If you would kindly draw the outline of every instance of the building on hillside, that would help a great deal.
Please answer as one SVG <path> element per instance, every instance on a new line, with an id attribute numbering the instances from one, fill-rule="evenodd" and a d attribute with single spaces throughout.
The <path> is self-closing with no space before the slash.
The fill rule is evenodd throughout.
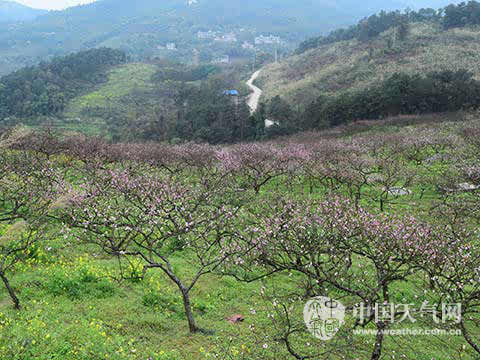
<path id="1" fill-rule="evenodd" d="M 237 42 L 237 38 L 235 34 L 234 33 L 230 33 L 228 34 L 222 35 L 215 37 L 215 41 L 222 42 L 230 43 Z"/>
<path id="2" fill-rule="evenodd" d="M 237 90 L 231 89 L 233 90 L 226 90 L 223 92 L 223 96 L 224 95 L 231 97 L 234 103 L 237 107 L 238 109 L 239 101 L 239 93 Z M 236 110 L 237 112 L 237 109 Z"/>
<path id="3" fill-rule="evenodd" d="M 267 36 L 261 35 L 255 38 L 255 45 L 266 45 L 277 44 L 281 44 L 282 42 L 281 38 L 277 36 L 271 35 Z"/>
<path id="4" fill-rule="evenodd" d="M 234 96 L 239 96 L 239 92 L 236 90 L 226 90 L 222 93 L 225 95 Z"/>
<path id="5" fill-rule="evenodd" d="M 269 128 L 275 125 L 276 126 L 280 126 L 280 123 L 278 121 L 274 121 L 267 119 L 265 119 L 265 128 Z"/>
<path id="6" fill-rule="evenodd" d="M 224 56 L 213 60 L 212 63 L 215 64 L 229 64 L 230 62 L 230 56 L 228 55 L 224 55 Z"/>
<path id="7" fill-rule="evenodd" d="M 207 31 L 198 31 L 197 34 L 197 38 L 202 39 L 215 39 L 217 36 L 217 32 L 215 32 L 211 30 Z"/>
<path id="8" fill-rule="evenodd" d="M 159 45 L 157 47 L 158 50 L 165 50 L 174 51 L 178 50 L 176 44 L 174 43 L 167 43 L 165 46 Z"/>
<path id="9" fill-rule="evenodd" d="M 252 44 L 246 41 L 244 41 L 242 45 L 242 48 L 248 50 L 255 50 L 255 46 Z"/>

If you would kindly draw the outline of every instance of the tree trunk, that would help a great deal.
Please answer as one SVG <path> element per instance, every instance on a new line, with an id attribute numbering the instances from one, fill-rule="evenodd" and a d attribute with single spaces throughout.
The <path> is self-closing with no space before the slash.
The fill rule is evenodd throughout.
<path id="1" fill-rule="evenodd" d="M 463 320 L 462 319 L 460 326 L 462 333 L 464 337 L 467 342 L 476 352 L 480 354 L 480 346 L 474 342 L 472 338 L 470 336 L 466 328 Z"/>
<path id="2" fill-rule="evenodd" d="M 20 304 L 19 300 L 9 282 L 7 278 L 4 273 L 0 273 L 0 277 L 2 280 L 12 300 L 14 304 L 15 309 L 19 310 L 20 308 Z"/>
<path id="3" fill-rule="evenodd" d="M 199 330 L 196 325 L 193 314 L 188 290 L 184 287 L 183 286 L 179 286 L 182 293 L 183 302 L 184 306 L 185 312 L 189 326 L 189 329 L 190 333 L 195 333 L 199 331 Z"/>
<path id="4" fill-rule="evenodd" d="M 359 190 L 355 193 L 355 209 L 358 210 L 361 197 L 361 189 L 357 189 Z"/>
<path id="5" fill-rule="evenodd" d="M 384 335 L 383 331 L 385 328 L 385 324 L 383 323 L 377 323 L 377 332 L 375 345 L 374 349 L 372 353 L 371 360 L 378 360 L 380 359 L 383 345 Z"/>

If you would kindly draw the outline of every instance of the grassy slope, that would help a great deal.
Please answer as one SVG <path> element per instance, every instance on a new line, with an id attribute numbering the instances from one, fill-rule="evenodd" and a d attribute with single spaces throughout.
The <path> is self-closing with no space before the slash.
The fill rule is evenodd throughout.
<path id="1" fill-rule="evenodd" d="M 143 359 L 166 360 L 187 359 L 191 360 L 206 359 L 219 347 L 231 342 L 236 346 L 231 352 L 231 359 L 288 359 L 283 347 L 267 337 L 256 342 L 251 337 L 249 326 L 254 324 L 257 329 L 265 329 L 266 337 L 272 329 L 260 295 L 260 283 L 244 285 L 227 278 L 211 276 L 202 279 L 192 295 L 197 320 L 200 326 L 215 331 L 214 335 L 189 335 L 182 311 L 181 301 L 170 281 L 159 272 L 150 272 L 144 282 L 124 282 L 119 285 L 108 278 L 116 272 L 115 262 L 102 257 L 97 248 L 75 247 L 57 234 L 39 249 L 36 261 L 22 267 L 13 278 L 13 284 L 19 291 L 25 308 L 20 312 L 13 311 L 4 288 L 0 288 L 0 359 L 10 360 L 15 359 L 83 359 Z M 387 337 L 383 359 L 401 358 L 422 360 L 475 359 L 469 349 L 462 350 L 463 341 L 458 337 Z M 396 122 L 362 132 L 360 136 L 381 132 L 412 132 L 438 125 L 439 119 L 432 118 L 422 125 L 399 126 Z M 391 211 L 398 210 L 420 215 L 423 207 L 429 204 L 429 196 L 420 201 L 409 197 L 401 198 Z M 366 347 L 370 348 L 373 337 L 357 337 L 351 347 L 350 359 L 367 359 Z M 419 290 L 410 283 L 402 287 L 404 298 L 398 301 L 415 302 Z M 175 268 L 182 269 L 184 277 L 190 275 L 188 267 L 189 254 L 185 253 L 174 261 Z M 292 192 L 292 188 L 273 183 L 262 194 L 267 202 L 269 193 L 281 191 Z M 231 325 L 224 318 L 237 313 L 244 314 L 247 321 L 239 325 Z M 275 279 L 276 284 L 283 288 L 289 288 L 287 276 Z M 445 131 L 452 131 L 459 125 L 455 121 L 441 125 Z M 245 348 L 258 356 L 239 356 L 239 350 Z M 279 351 L 276 356 L 258 355 L 262 352 Z M 300 185 L 294 192 L 295 196 L 304 196 Z M 251 307 L 258 311 L 255 315 L 250 314 Z M 262 349 L 265 342 L 269 345 L 267 350 Z M 297 320 L 301 321 L 301 306 Z M 320 341 L 314 346 L 322 346 Z M 332 355 L 333 360 L 340 358 Z"/>
<path id="2" fill-rule="evenodd" d="M 83 112 L 89 108 L 107 108 L 124 109 L 128 111 L 127 107 L 122 100 L 130 94 L 139 91 L 147 91 L 153 89 L 154 85 L 151 79 L 157 68 L 153 65 L 142 63 L 129 63 L 131 64 L 120 65 L 111 69 L 108 74 L 108 81 L 100 85 L 93 91 L 77 97 L 71 100 L 64 111 L 65 122 L 60 125 L 66 127 L 72 130 L 82 130 L 88 133 L 98 133 L 100 128 L 104 128 L 104 120 L 100 118 L 92 118 L 88 116 L 84 116 Z"/>
<path id="3" fill-rule="evenodd" d="M 108 76 L 108 81 L 100 86 L 97 90 L 76 98 L 70 102 L 65 112 L 66 116 L 78 116 L 85 109 L 89 107 L 105 107 L 122 105 L 118 103 L 123 97 L 136 90 L 147 90 L 153 88 L 151 77 L 156 72 L 156 66 L 142 63 L 132 63 L 118 66 L 109 71 Z"/>
<path id="4" fill-rule="evenodd" d="M 310 102 L 322 94 L 329 94 L 350 89 L 361 89 L 373 84 L 395 72 L 422 73 L 433 71 L 467 69 L 473 72 L 480 78 L 480 31 L 465 29 L 455 29 L 445 32 L 431 25 L 423 24 L 414 24 L 411 28 L 411 32 L 407 40 L 403 43 L 399 43 L 392 49 L 388 49 L 387 40 L 392 34 L 386 33 L 372 43 L 362 44 L 355 40 L 346 42 L 340 42 L 314 49 L 303 54 L 291 57 L 280 63 L 267 66 L 259 79 L 264 91 L 266 101 L 278 94 L 294 104 L 304 104 Z"/>

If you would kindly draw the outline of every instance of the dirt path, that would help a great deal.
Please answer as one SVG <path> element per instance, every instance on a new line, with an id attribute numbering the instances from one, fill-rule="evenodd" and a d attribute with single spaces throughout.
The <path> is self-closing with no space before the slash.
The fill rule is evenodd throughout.
<path id="1" fill-rule="evenodd" d="M 251 77 L 246 84 L 249 88 L 253 90 L 253 93 L 248 97 L 247 104 L 248 105 L 250 109 L 252 114 L 257 110 L 259 103 L 260 98 L 263 92 L 260 88 L 256 87 L 253 83 L 258 77 L 261 71 L 262 70 L 257 70 Z"/>

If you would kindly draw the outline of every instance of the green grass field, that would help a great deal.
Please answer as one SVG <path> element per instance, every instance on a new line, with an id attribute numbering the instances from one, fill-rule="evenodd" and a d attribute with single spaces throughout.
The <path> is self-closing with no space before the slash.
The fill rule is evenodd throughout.
<path id="1" fill-rule="evenodd" d="M 119 269 L 116 260 L 106 256 L 96 247 L 77 244 L 74 239 L 62 234 L 60 228 L 53 226 L 31 260 L 19 266 L 12 278 L 12 284 L 19 293 L 23 306 L 21 311 L 14 311 L 4 287 L 0 287 L 0 360 L 68 360 L 139 359 L 143 360 L 252 359 L 290 359 L 283 344 L 277 340 L 271 319 L 272 303 L 266 303 L 262 293 L 262 282 L 242 283 L 230 277 L 211 274 L 202 278 L 192 293 L 193 309 L 199 326 L 209 333 L 189 334 L 180 296 L 177 290 L 161 271 L 149 271 L 145 279 L 117 281 Z M 462 359 L 478 359 L 460 336 L 419 336 L 415 337 L 387 337 L 382 359 L 437 360 Z M 437 194 L 435 189 L 429 188 L 421 198 L 419 186 L 411 186 L 412 195 L 398 198 L 387 205 L 387 212 L 414 215 L 427 220 L 429 207 Z M 432 127 L 448 133 L 463 125 L 456 122 L 446 122 L 442 124 L 421 124 L 421 117 L 412 125 L 397 125 L 394 121 L 381 127 L 372 127 L 345 137 L 354 140 L 360 136 L 373 136 L 380 133 L 408 133 L 425 131 Z M 281 193 L 293 198 L 321 198 L 325 195 L 317 190 L 310 194 L 307 184 L 301 181 L 287 185 L 286 179 L 278 178 L 263 189 L 256 201 L 266 204 L 273 194 Z M 332 354 L 324 359 L 368 359 L 374 336 L 354 337 L 342 354 Z M 398 301 L 416 302 L 420 284 L 406 283 L 397 286 Z M 295 277 L 283 274 L 266 280 L 268 284 L 286 292 L 295 291 Z M 174 268 L 187 278 L 194 275 L 189 269 L 189 261 L 192 257 L 187 248 L 175 257 L 173 263 Z M 374 200 L 381 189 L 374 188 L 363 193 L 362 206 L 378 212 L 378 205 Z M 125 69 L 120 67 L 111 76 L 111 81 L 102 88 L 100 98 L 120 87 L 118 78 Z M 294 307 L 295 321 L 302 323 L 303 302 L 295 302 Z M 434 164 L 422 171 L 425 175 L 440 174 L 443 165 Z M 140 264 L 135 262 L 122 270 L 129 274 L 139 274 Z M 235 314 L 245 315 L 245 322 L 232 324 L 225 319 Z M 320 348 L 325 344 L 312 338 L 305 338 L 305 342 Z M 151 68 L 138 68 L 139 78 L 145 79 Z M 468 124 L 477 125 L 477 120 L 469 120 Z"/>

